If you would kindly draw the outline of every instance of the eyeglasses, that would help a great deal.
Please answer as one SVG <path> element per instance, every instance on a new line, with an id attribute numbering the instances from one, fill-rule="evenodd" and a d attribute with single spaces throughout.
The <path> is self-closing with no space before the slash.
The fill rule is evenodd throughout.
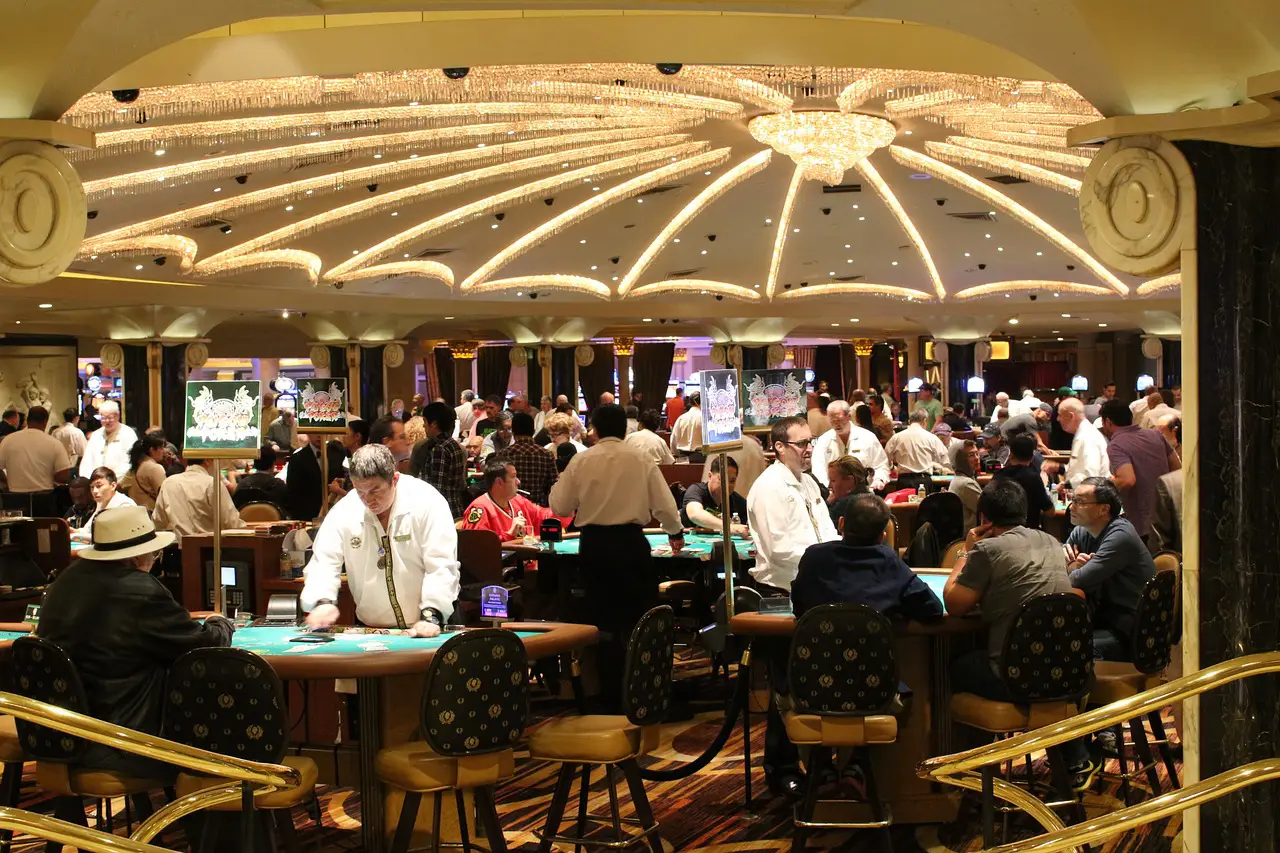
<path id="1" fill-rule="evenodd" d="M 810 438 L 794 442 L 790 441 L 784 441 L 783 443 L 803 449 L 810 447 L 813 443 L 814 439 Z"/>
<path id="2" fill-rule="evenodd" d="M 1069 502 L 1068 506 L 1081 506 L 1100 505 L 1100 503 L 1096 501 L 1087 501 L 1076 499 L 1074 499 Z"/>

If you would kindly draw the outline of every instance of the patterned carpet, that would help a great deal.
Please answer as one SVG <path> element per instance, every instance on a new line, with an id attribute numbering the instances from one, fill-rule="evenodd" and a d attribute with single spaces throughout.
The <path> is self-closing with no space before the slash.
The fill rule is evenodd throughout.
<path id="1" fill-rule="evenodd" d="M 689 853 L 751 853 L 790 849 L 792 831 L 789 809 L 783 799 L 769 797 L 759 763 L 764 737 L 763 719 L 753 716 L 754 810 L 744 809 L 743 748 L 740 724 L 720 754 L 702 771 L 682 781 L 646 784 L 661 829 L 664 848 Z M 510 850 L 533 851 L 538 845 L 533 830 L 542 826 L 558 766 L 528 761 L 527 754 L 517 753 L 516 776 L 499 790 L 498 807 Z M 347 788 L 320 788 L 322 827 L 317 830 L 312 812 L 299 807 L 293 814 L 302 850 L 342 851 L 359 850 L 359 794 Z M 894 827 L 891 831 L 892 850 L 898 853 L 966 853 L 983 848 L 975 804 L 964 809 L 956 824 Z M 693 699 L 694 718 L 664 726 L 662 745 L 646 762 L 652 768 L 676 766 L 693 759 L 713 740 L 724 717 L 712 699 Z M 1177 817 L 1104 844 L 1100 853 L 1167 853 L 1181 823 Z M 820 830 L 811 835 L 808 849 L 843 853 L 881 853 L 886 850 L 883 833 Z M 1118 761 L 1108 761 L 1095 789 L 1086 799 L 1087 814 L 1094 816 L 1119 808 Z M 707 678 L 704 657 L 683 657 L 677 671 L 695 697 L 718 695 L 722 684 Z M 568 704 L 541 694 L 534 694 L 532 728 L 562 714 L 573 713 Z M 598 771 L 589 792 L 589 807 L 599 813 L 608 813 L 608 790 Z M 48 810 L 47 801 L 34 787 L 33 767 L 29 765 L 22 807 Z M 1010 840 L 1038 834 L 1036 824 L 1015 814 L 1011 822 Z M 43 850 L 43 842 L 18 837 L 14 851 Z M 113 804 L 115 832 L 125 835 L 122 800 Z M 1040 779 L 1049 776 L 1042 756 L 1037 756 L 1032 770 Z M 629 797 L 619 775 L 619 791 L 624 816 L 629 813 Z M 184 849 L 179 831 L 169 838 L 172 849 Z M 1134 781 L 1135 797 L 1147 792 L 1145 780 Z M 564 830 L 576 806 L 576 783 Z"/>

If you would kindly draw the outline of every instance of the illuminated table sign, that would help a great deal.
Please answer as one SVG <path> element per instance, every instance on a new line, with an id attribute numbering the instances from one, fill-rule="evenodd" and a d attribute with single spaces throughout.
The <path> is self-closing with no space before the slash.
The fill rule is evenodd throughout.
<path id="1" fill-rule="evenodd" d="M 804 415 L 806 411 L 806 402 L 804 374 L 802 370 L 767 369 L 757 370 L 742 370 L 742 381 L 741 392 L 745 426 L 749 429 L 765 429 L 784 417 Z"/>
<path id="2" fill-rule="evenodd" d="M 497 585 L 490 585 L 481 589 L 481 618 L 497 621 L 508 619 L 509 615 L 508 611 L 509 591 L 504 587 Z"/>
<path id="3" fill-rule="evenodd" d="M 348 400 L 347 380 L 343 378 L 317 378 L 313 377 L 299 380 L 297 395 L 298 416 L 297 420 L 299 432 L 316 431 L 322 429 L 342 432 L 346 425 L 346 411 Z"/>
<path id="4" fill-rule="evenodd" d="M 186 402 L 183 431 L 184 454 L 194 458 L 229 457 L 255 458 L 260 445 L 261 394 L 259 380 L 227 380 L 213 381 L 197 380 L 186 382 Z"/>

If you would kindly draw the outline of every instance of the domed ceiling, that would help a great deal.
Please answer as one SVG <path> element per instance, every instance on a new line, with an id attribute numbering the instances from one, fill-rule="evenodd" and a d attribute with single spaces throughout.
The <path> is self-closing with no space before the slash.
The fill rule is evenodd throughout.
<path id="1" fill-rule="evenodd" d="M 671 296 L 705 301 L 707 314 L 726 313 L 729 301 L 754 304 L 765 313 L 829 310 L 833 324 L 855 321 L 859 305 L 897 300 L 945 314 L 947 304 L 1038 296 L 1048 300 L 1137 300 L 1178 287 L 1177 275 L 1149 281 L 1111 273 L 1088 252 L 1075 205 L 1092 149 L 1067 147 L 1066 130 L 1102 116 L 1064 84 L 955 74 L 875 69 L 620 64 L 419 70 L 338 78 L 303 77 L 90 94 L 63 119 L 98 131 L 98 149 L 73 155 L 94 213 L 75 270 L 119 277 L 224 281 L 230 299 L 265 289 L 298 291 L 301 305 L 311 287 L 424 299 L 424 313 L 463 310 L 468 300 L 525 302 L 513 311 L 529 312 L 528 299 L 613 302 L 619 317 L 653 312 L 643 304 Z"/>

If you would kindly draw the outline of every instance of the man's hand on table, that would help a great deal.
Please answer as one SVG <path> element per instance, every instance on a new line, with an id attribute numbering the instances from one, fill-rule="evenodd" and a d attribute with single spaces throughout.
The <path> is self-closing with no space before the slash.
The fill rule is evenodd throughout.
<path id="1" fill-rule="evenodd" d="M 730 526 L 731 535 L 735 537 L 744 538 L 750 538 L 750 530 L 747 525 L 735 524 Z"/>
<path id="2" fill-rule="evenodd" d="M 437 636 L 441 633 L 441 627 L 431 622 L 425 621 L 420 621 L 409 627 L 408 631 L 408 635 L 412 637 L 425 638 L 431 638 Z"/>
<path id="3" fill-rule="evenodd" d="M 1074 571 L 1080 568 L 1092 558 L 1093 554 L 1087 553 L 1081 553 L 1077 547 L 1068 545 L 1064 547 L 1064 553 L 1068 563 L 1067 568 L 1069 572 Z"/>
<path id="4" fill-rule="evenodd" d="M 329 628 L 335 624 L 339 617 L 339 609 L 333 604 L 320 604 L 307 614 L 305 621 L 307 627 L 313 630 Z"/>

